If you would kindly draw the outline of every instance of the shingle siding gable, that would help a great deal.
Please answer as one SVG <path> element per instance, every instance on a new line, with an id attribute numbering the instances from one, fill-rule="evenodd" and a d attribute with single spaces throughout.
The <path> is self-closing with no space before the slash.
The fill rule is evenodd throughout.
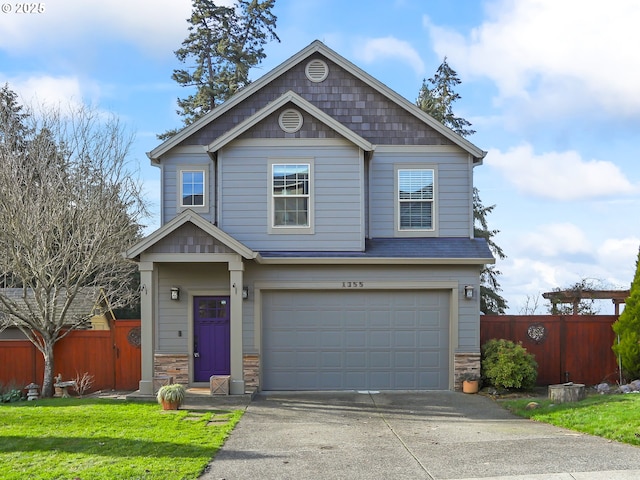
<path id="1" fill-rule="evenodd" d="M 316 53 L 290 69 L 231 110 L 225 113 L 183 141 L 180 145 L 207 145 L 227 131 L 288 91 L 292 90 L 348 128 L 373 144 L 384 145 L 453 145 L 453 143 L 410 113 L 335 63 Z M 268 138 L 329 138 L 327 127 L 318 128 L 305 114 L 305 127 L 294 134 L 287 134 L 278 127 L 276 122 L 269 122 L 269 128 L 261 133 L 268 133 Z M 329 68 L 329 75 L 323 82 L 315 83 L 307 79 L 305 72 L 305 65 L 314 58 L 320 58 L 326 62 Z M 260 138 L 258 132 L 253 132 L 248 138 Z"/>

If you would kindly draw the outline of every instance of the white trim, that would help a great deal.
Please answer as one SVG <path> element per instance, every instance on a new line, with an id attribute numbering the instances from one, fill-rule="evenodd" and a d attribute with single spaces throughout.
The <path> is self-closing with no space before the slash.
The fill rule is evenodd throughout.
<path id="1" fill-rule="evenodd" d="M 180 166 L 177 172 L 177 181 L 178 185 L 177 192 L 177 206 L 176 210 L 179 212 L 185 209 L 190 209 L 199 213 L 208 213 L 209 209 L 209 203 L 208 199 L 209 191 L 208 185 L 209 179 L 208 173 L 209 169 L 209 165 L 180 165 Z M 184 196 L 184 186 L 183 175 L 186 173 L 202 173 L 203 177 L 203 182 L 202 205 L 187 205 L 183 204 Z"/>
<path id="2" fill-rule="evenodd" d="M 268 162 L 269 188 L 267 200 L 268 204 L 268 225 L 267 230 L 269 234 L 286 235 L 286 234 L 299 235 L 309 235 L 315 233 L 315 219 L 314 210 L 315 206 L 314 195 L 314 185 L 315 177 L 314 175 L 315 161 L 314 157 L 269 157 Z M 275 226 L 275 197 L 273 191 L 273 169 L 274 165 L 306 165 L 309 167 L 308 194 L 291 197 L 303 197 L 307 198 L 307 226 L 289 226 L 285 225 Z"/>
<path id="3" fill-rule="evenodd" d="M 394 166 L 394 237 L 435 237 L 439 235 L 439 203 L 438 180 L 438 165 L 429 163 L 417 163 L 413 164 L 403 163 L 396 163 Z M 399 170 L 429 170 L 433 171 L 433 189 L 432 212 L 432 229 L 401 229 L 400 226 L 401 217 L 399 195 Z"/>

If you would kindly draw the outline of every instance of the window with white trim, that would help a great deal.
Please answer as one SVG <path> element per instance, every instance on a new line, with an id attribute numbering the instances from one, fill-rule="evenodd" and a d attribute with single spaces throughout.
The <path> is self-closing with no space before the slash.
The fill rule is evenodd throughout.
<path id="1" fill-rule="evenodd" d="M 406 169 L 402 168 L 397 170 L 398 174 L 398 229 L 400 231 L 431 231 L 435 230 L 434 213 L 435 194 L 434 189 L 435 173 L 434 169 Z"/>
<path id="2" fill-rule="evenodd" d="M 272 167 L 272 228 L 310 228 L 310 206 L 311 202 L 310 189 L 310 164 L 304 163 L 288 164 L 274 163 Z"/>
<path id="3" fill-rule="evenodd" d="M 181 181 L 181 207 L 201 207 L 205 205 L 205 174 L 204 170 L 183 170 L 180 175 Z"/>

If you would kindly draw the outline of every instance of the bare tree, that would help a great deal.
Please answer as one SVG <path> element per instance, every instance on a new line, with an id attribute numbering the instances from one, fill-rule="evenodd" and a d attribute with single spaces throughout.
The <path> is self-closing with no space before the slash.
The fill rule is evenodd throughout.
<path id="1" fill-rule="evenodd" d="M 140 221 L 147 213 L 141 194 L 141 186 L 129 168 L 127 158 L 133 136 L 114 118 L 83 106 L 64 111 L 60 108 L 43 108 L 29 112 L 20 119 L 26 128 L 8 130 L 4 121 L 0 124 L 0 163 L 0 274 L 3 284 L 0 289 L 0 324 L 17 328 L 38 348 L 44 358 L 43 396 L 51 396 L 53 392 L 54 366 L 54 344 L 73 330 L 85 325 L 91 313 L 73 314 L 72 304 L 87 290 L 104 290 L 113 308 L 130 304 L 136 300 L 137 292 L 131 289 L 129 279 L 135 267 L 122 253 L 140 237 Z M 14 130 L 28 136 L 17 143 L 10 137 Z"/>

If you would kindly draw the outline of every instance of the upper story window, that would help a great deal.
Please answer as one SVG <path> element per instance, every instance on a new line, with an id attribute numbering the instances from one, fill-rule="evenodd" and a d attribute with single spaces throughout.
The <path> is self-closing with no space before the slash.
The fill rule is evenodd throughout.
<path id="1" fill-rule="evenodd" d="M 397 170 L 398 214 L 398 231 L 435 231 L 435 170 L 428 168 L 411 169 L 401 168 Z"/>
<path id="2" fill-rule="evenodd" d="M 307 163 L 273 163 L 272 168 L 272 228 L 301 228 L 308 229 L 311 225 L 311 180 L 310 176 L 311 164 Z"/>
<path id="3" fill-rule="evenodd" d="M 182 170 L 180 175 L 181 181 L 181 207 L 200 207 L 205 206 L 205 174 L 204 170 Z"/>

